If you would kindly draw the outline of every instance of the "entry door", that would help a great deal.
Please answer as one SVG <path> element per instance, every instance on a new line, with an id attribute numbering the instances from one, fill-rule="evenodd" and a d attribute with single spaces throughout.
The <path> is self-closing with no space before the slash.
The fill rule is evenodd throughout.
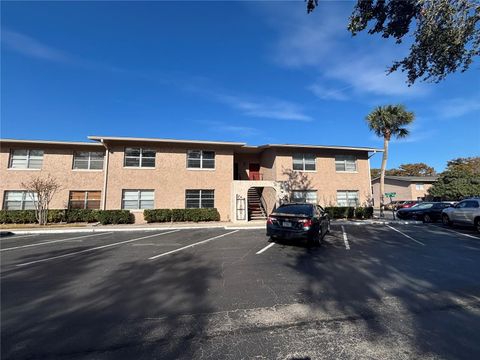
<path id="1" fill-rule="evenodd" d="M 261 180 L 260 177 L 260 165 L 255 163 L 249 163 L 249 180 Z"/>

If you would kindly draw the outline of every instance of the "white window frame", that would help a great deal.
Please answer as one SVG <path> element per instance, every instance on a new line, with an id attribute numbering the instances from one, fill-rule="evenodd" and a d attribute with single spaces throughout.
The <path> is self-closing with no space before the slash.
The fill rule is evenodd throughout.
<path id="1" fill-rule="evenodd" d="M 136 198 L 137 203 L 137 207 L 135 208 L 130 208 L 126 210 L 128 210 L 137 211 L 135 210 L 154 209 L 155 207 L 155 191 L 152 189 L 123 189 L 122 192 L 122 200 L 121 207 L 122 209 L 126 209 L 124 205 L 125 199 L 125 193 L 128 192 L 137 192 L 137 200 Z M 152 207 L 141 207 L 141 203 L 142 199 L 141 198 L 141 193 L 143 192 L 151 192 L 153 195 L 153 202 Z"/>
<path id="2" fill-rule="evenodd" d="M 305 153 L 300 153 L 292 155 L 292 169 L 293 171 L 310 172 L 316 172 L 316 158 L 317 158 L 315 154 Z M 314 169 L 312 170 L 306 170 L 306 156 L 311 157 L 313 157 L 313 161 Z M 302 169 L 294 169 L 295 159 L 296 158 L 298 159 L 296 160 L 301 160 L 302 165 Z"/>
<path id="3" fill-rule="evenodd" d="M 192 150 L 187 150 L 186 163 L 186 168 L 189 170 L 199 170 L 214 171 L 216 168 L 216 152 L 212 150 L 200 150 L 190 149 Z M 213 168 L 205 168 L 203 162 L 204 162 L 204 152 L 212 152 L 213 154 L 213 159 L 205 159 L 206 160 L 213 160 Z M 200 167 L 190 167 L 189 164 L 189 160 L 195 160 L 195 161 L 199 160 L 200 162 Z M 190 153 L 192 153 L 193 152 L 199 152 L 200 154 L 200 158 L 190 158 Z"/>
<path id="4" fill-rule="evenodd" d="M 73 160 L 72 169 L 78 171 L 103 171 L 105 158 L 105 153 L 100 151 L 74 151 L 73 156 Z M 83 169 L 84 168 L 76 168 L 75 165 L 75 160 L 78 153 L 83 153 L 88 153 L 88 163 L 87 168 Z M 102 168 L 100 169 L 91 169 L 92 154 L 102 154 Z"/>
<path id="5" fill-rule="evenodd" d="M 345 173 L 354 173 L 358 172 L 358 166 L 357 157 L 354 155 L 336 155 L 335 158 L 335 168 L 336 172 Z M 349 160 L 349 158 L 354 160 L 355 168 L 355 170 L 347 170 L 347 163 Z M 342 164 L 344 169 L 345 170 L 337 170 L 337 165 L 338 165 Z"/>
<path id="6" fill-rule="evenodd" d="M 22 193 L 22 198 L 20 201 L 21 205 L 21 209 L 17 209 L 20 210 L 34 210 L 35 208 L 35 201 L 38 201 L 38 196 L 37 198 L 36 193 L 30 192 L 26 190 L 6 190 L 4 193 L 3 209 L 6 210 L 15 210 L 13 209 L 8 209 L 7 206 L 7 197 L 8 193 Z M 25 209 L 25 203 L 30 202 L 34 203 L 32 208 Z M 27 201 L 27 196 L 30 197 Z"/>
<path id="7" fill-rule="evenodd" d="M 154 169 L 156 168 L 156 150 L 151 148 L 133 147 L 125 147 L 124 150 L 124 162 L 123 164 L 124 168 L 135 169 L 141 168 L 144 169 Z M 128 156 L 127 153 L 126 149 L 137 149 L 141 150 L 139 156 Z M 132 158 L 139 159 L 139 165 L 137 166 L 127 165 L 127 158 Z M 144 166 L 143 163 L 143 159 L 145 158 L 150 159 L 154 158 L 154 166 Z M 146 151 L 152 151 L 155 153 L 155 157 L 146 157 L 142 154 Z"/>
<path id="8" fill-rule="evenodd" d="M 8 168 L 14 170 L 26 170 L 24 169 L 31 170 L 41 170 L 43 166 L 44 150 L 36 149 L 11 149 L 10 154 L 9 164 Z M 24 167 L 13 167 L 14 153 L 16 151 L 25 151 L 27 152 L 26 157 L 26 166 Z M 41 152 L 41 156 L 42 160 L 41 166 L 37 168 L 30 167 L 31 155 L 31 151 L 36 151 Z"/>
<path id="9" fill-rule="evenodd" d="M 354 207 L 359 206 L 360 203 L 359 198 L 359 191 L 357 190 L 337 190 L 337 206 L 341 206 Z M 346 205 L 343 205 L 339 204 L 339 196 L 338 198 L 339 193 L 346 193 Z M 355 205 L 351 205 L 349 201 L 353 200 L 355 199 Z M 355 194 L 356 196 L 351 198 L 350 199 L 349 194 Z"/>
<path id="10" fill-rule="evenodd" d="M 416 183 L 415 185 L 415 189 L 419 191 L 422 190 L 424 190 L 424 184 L 422 183 Z"/>
<path id="11" fill-rule="evenodd" d="M 185 208 L 215 208 L 215 190 L 213 189 L 186 189 L 185 192 Z M 199 192 L 198 197 L 199 203 L 199 207 L 189 207 L 187 206 L 187 202 L 188 198 L 187 197 L 187 192 L 189 191 L 197 191 Z M 203 194 L 205 191 L 212 192 L 213 196 L 213 205 L 212 207 L 204 207 L 202 203 L 203 198 Z M 212 199 L 208 199 L 209 201 L 212 200 Z"/>
<path id="12" fill-rule="evenodd" d="M 317 190 L 292 190 L 292 201 L 295 201 L 299 198 L 295 198 L 295 193 L 302 193 L 305 195 L 301 198 L 305 201 L 301 201 L 305 203 L 317 205 L 318 203 L 318 195 Z M 314 202 L 309 199 L 308 198 L 307 193 L 311 193 L 315 194 L 315 200 Z"/>

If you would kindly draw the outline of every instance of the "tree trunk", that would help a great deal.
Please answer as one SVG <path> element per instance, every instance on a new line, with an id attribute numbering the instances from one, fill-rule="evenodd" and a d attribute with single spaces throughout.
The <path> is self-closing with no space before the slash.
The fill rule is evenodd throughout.
<path id="1" fill-rule="evenodd" d="M 385 192 L 384 186 L 385 174 L 388 156 L 389 137 L 385 136 L 384 139 L 384 151 L 382 159 L 381 167 L 380 180 L 380 216 L 384 218 L 384 190 Z"/>

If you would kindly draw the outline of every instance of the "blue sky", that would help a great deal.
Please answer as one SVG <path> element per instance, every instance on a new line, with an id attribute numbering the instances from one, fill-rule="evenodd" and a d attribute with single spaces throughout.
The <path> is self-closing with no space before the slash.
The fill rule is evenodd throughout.
<path id="1" fill-rule="evenodd" d="M 368 146 L 382 147 L 383 143 L 368 131 L 364 118 L 375 106 L 401 102 L 417 115 L 409 139 L 392 142 L 388 168 L 395 167 L 402 163 L 425 162 L 442 171 L 447 160 L 457 157 L 480 155 L 480 71 L 478 58 L 468 72 L 455 74 L 440 84 L 420 83 L 408 88 L 403 73 L 385 74 L 386 67 L 405 53 L 409 44 L 399 46 L 380 37 L 363 34 L 352 38 L 345 29 L 354 2 L 321 1 L 321 6 L 312 15 L 306 15 L 304 1 L 286 2 L 98 2 L 2 2 L 1 67 L 1 138 L 69 140 L 86 140 L 87 135 L 100 135 L 243 141 L 250 144 L 281 143 Z M 379 167 L 380 155 L 372 158 L 372 167 Z"/>

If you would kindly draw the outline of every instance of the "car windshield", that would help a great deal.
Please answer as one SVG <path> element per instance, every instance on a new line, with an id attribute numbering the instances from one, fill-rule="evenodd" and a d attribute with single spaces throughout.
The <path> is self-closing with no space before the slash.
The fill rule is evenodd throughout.
<path id="1" fill-rule="evenodd" d="M 276 209 L 276 213 L 298 214 L 311 215 L 309 216 L 313 215 L 313 208 L 311 205 L 305 204 L 290 204 L 288 205 L 283 205 Z"/>
<path id="2" fill-rule="evenodd" d="M 421 204 L 417 204 L 412 207 L 412 208 L 419 209 L 426 209 L 430 208 L 435 204 L 431 203 L 419 203 Z"/>

